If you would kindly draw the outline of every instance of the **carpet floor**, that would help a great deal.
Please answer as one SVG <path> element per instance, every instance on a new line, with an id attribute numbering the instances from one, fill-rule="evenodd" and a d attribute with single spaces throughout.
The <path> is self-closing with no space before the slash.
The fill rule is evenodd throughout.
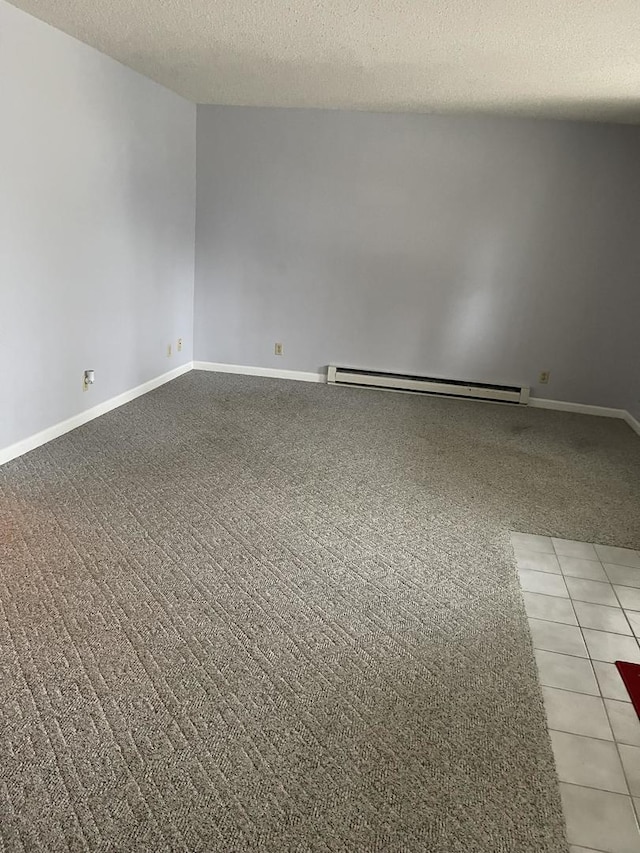
<path id="1" fill-rule="evenodd" d="M 640 441 L 623 422 L 544 411 L 254 378 L 193 372 L 0 468 L 0 851 L 185 851 L 285 853 L 566 853 L 563 818 L 527 624 L 507 532 L 511 529 L 633 547 L 640 547 Z"/>

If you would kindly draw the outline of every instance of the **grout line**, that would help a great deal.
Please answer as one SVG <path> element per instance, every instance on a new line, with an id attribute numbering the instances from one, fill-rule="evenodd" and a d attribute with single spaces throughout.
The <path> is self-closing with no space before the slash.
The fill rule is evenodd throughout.
<path id="1" fill-rule="evenodd" d="M 528 547 L 530 548 L 524 547 L 516 546 L 512 546 L 516 558 L 520 556 L 522 551 L 526 551 L 530 553 L 539 554 L 543 554 L 547 556 L 557 556 L 556 551 L 541 551 L 534 548 Z"/>
<path id="2" fill-rule="evenodd" d="M 602 564 L 604 562 L 598 557 L 577 557 L 563 554 L 559 554 L 554 550 L 553 552 L 545 551 L 540 551 L 533 548 L 523 548 L 515 546 L 515 548 L 512 543 L 512 547 L 516 560 L 522 556 L 528 556 L 520 554 L 523 550 L 528 552 L 528 554 L 532 553 L 540 555 L 551 556 L 555 556 L 559 563 L 560 558 L 580 560 L 587 562 L 598 562 Z M 621 568 L 626 568 L 633 569 L 640 572 L 640 567 L 626 565 L 607 561 L 608 564 Z M 626 549 L 633 551 L 636 549 Z"/>
<path id="3" fill-rule="evenodd" d="M 591 559 L 583 557 L 574 557 L 571 555 L 559 554 L 553 540 L 558 539 L 564 541 L 568 541 L 583 545 L 591 545 L 596 552 L 595 560 L 602 562 L 602 558 L 598 555 L 596 548 L 601 547 L 611 547 L 620 549 L 635 554 L 640 554 L 640 549 L 623 546 L 610 546 L 597 542 L 585 542 L 581 540 L 565 540 L 561 537 L 542 534 L 529 534 L 521 531 L 509 530 L 510 537 L 515 536 L 530 536 L 547 540 L 553 551 L 541 550 L 539 546 L 537 548 L 535 542 L 527 545 L 514 545 L 512 538 L 511 543 L 514 550 L 518 549 L 532 551 L 538 553 L 543 553 L 547 554 L 552 553 L 558 556 L 568 556 L 577 559 Z M 607 561 L 612 564 L 619 565 L 611 561 Z"/>
<path id="4" fill-rule="evenodd" d="M 589 626 L 582 626 L 578 621 L 577 624 L 572 624 L 564 622 L 558 622 L 557 620 L 545 619 L 538 617 L 527 615 L 527 619 L 532 619 L 545 622 L 552 624 L 566 625 L 568 627 L 580 628 L 581 632 L 583 628 L 597 633 L 610 634 L 619 637 L 625 637 L 633 639 L 638 643 L 638 638 L 633 634 L 624 634 L 614 631 L 597 628 L 593 628 Z M 594 660 L 605 663 L 611 663 L 611 661 L 607 661 L 597 658 L 591 658 Z M 567 654 L 573 657 L 579 657 L 581 656 L 565 652 L 557 652 L 561 654 Z M 558 651 L 554 649 L 541 649 L 539 650 L 552 651 Z M 569 600 L 573 605 L 573 599 L 562 599 L 563 600 Z M 590 603 L 588 602 L 577 602 L 580 603 Z"/>
<path id="5" fill-rule="evenodd" d="M 614 794 L 632 799 L 632 795 L 618 792 L 611 791 L 607 789 L 601 789 L 575 783 L 571 782 L 566 782 L 561 780 L 562 784 L 569 785 L 573 787 L 581 788 L 592 791 L 593 790 L 599 790 L 608 793 Z M 574 845 L 577 846 L 583 846 L 581 845 Z M 590 850 L 593 848 L 587 848 Z M 596 848 L 596 853 L 598 853 Z"/>
<path id="6" fill-rule="evenodd" d="M 568 557 L 574 559 L 587 559 L 585 560 L 593 559 L 600 560 L 596 553 L 596 557 L 594 558 L 577 557 L 574 555 L 564 554 L 560 554 L 557 549 L 557 547 L 553 539 L 559 537 L 551 537 L 552 546 L 557 557 Z M 568 540 L 579 544 L 590 545 L 595 552 L 595 543 L 582 542 L 578 540 Z"/>
<path id="7" fill-rule="evenodd" d="M 539 592 L 522 587 L 522 583 L 520 585 L 522 592 L 539 595 L 545 596 L 562 600 L 566 600 L 570 598 L 570 595 L 555 595 L 547 593 Z M 554 577 L 562 577 L 557 575 L 548 575 Z"/>
<path id="8" fill-rule="evenodd" d="M 632 795 L 611 791 L 607 789 L 594 788 L 585 785 L 581 785 L 576 783 L 559 780 L 562 784 L 591 791 L 596 790 L 624 797 L 628 799 L 632 800 Z M 595 853 L 603 853 L 596 848 L 586 848 Z M 634 817 L 635 815 L 635 810 L 633 802 L 631 804 L 634 811 Z M 584 846 L 582 845 L 573 845 L 576 846 Z"/>
<path id="9" fill-rule="evenodd" d="M 583 562 L 598 563 L 602 562 L 597 558 L 576 557 L 568 555 L 564 555 L 556 554 L 556 559 L 557 557 L 559 564 L 561 559 L 578 560 Z"/>
<path id="10" fill-rule="evenodd" d="M 542 651 L 550 653 L 558 654 L 578 660 L 595 660 L 590 658 L 588 654 L 583 656 L 559 651 L 552 649 L 544 648 L 540 648 L 534 645 L 534 651 Z M 610 663 L 607 661 L 602 661 L 595 659 L 597 662 L 606 663 Z M 573 627 L 580 627 L 578 626 L 570 626 Z"/>
<path id="11" fill-rule="evenodd" d="M 578 737 L 582 737 L 598 741 L 599 742 L 604 743 L 615 744 L 614 738 L 608 739 L 591 735 L 587 735 L 582 732 L 577 732 L 566 729 L 550 728 L 547 724 L 547 728 L 549 732 L 553 731 L 565 734 L 569 734 Z M 628 787 L 628 782 L 625 775 L 625 782 L 627 782 L 627 789 Z M 597 789 L 601 791 L 606 789 Z M 590 787 L 588 786 L 580 786 L 583 787 Z"/>
<path id="12" fill-rule="evenodd" d="M 583 691 L 571 690 L 567 688 L 544 684 L 543 682 L 540 682 L 541 686 L 544 687 L 555 690 L 559 690 L 563 692 L 572 693 L 580 695 L 587 696 L 594 698 L 599 698 L 603 700 L 609 697 L 603 697 L 601 693 L 596 694 L 588 693 L 584 693 Z M 595 678 L 598 689 L 600 692 L 600 686 L 594 673 L 594 678 Z"/>
<path id="13" fill-rule="evenodd" d="M 624 700 L 614 699 L 610 697 L 606 697 L 599 693 L 598 695 L 594 694 L 585 693 L 581 691 L 571 690 L 567 688 L 559 687 L 551 685 L 547 685 L 540 682 L 540 686 L 568 693 L 572 693 L 593 698 L 600 698 L 606 706 L 605 700 L 615 702 L 619 702 L 624 705 L 632 705 L 632 702 L 625 702 Z M 629 744 L 624 741 L 619 741 L 621 744 L 629 746 L 637 746 L 640 748 L 637 744 Z M 600 691 L 600 686 L 596 676 L 596 682 Z M 596 736 L 583 735 L 579 736 L 592 737 Z M 578 734 L 575 731 L 571 733 Z M 603 739 L 602 738 L 594 738 L 602 740 Z M 550 730 L 552 729 L 548 726 Z"/>
<path id="14" fill-rule="evenodd" d="M 594 583 L 600 583 L 604 585 L 608 585 L 613 586 L 610 580 L 603 581 L 601 580 L 596 580 L 592 578 L 566 574 L 563 572 L 558 573 L 556 572 L 549 572 L 538 569 L 523 568 L 516 566 L 518 574 L 523 571 L 533 572 L 547 576 L 561 577 L 566 580 L 567 578 L 571 579 L 587 581 Z M 632 587 L 626 587 L 624 588 L 639 589 Z M 623 586 L 625 585 L 618 584 L 618 586 Z"/>
<path id="15" fill-rule="evenodd" d="M 557 577 L 563 577 L 562 573 L 556 572 L 546 571 L 543 569 L 536 569 L 521 567 L 516 564 L 517 572 L 524 571 L 529 571 L 536 572 L 540 574 L 549 575 Z"/>

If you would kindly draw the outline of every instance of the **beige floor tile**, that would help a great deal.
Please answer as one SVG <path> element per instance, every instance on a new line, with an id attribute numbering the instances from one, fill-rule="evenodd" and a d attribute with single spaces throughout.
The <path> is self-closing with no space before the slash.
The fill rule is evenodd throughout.
<path id="1" fill-rule="evenodd" d="M 569 599 L 555 596 L 544 595 L 525 591 L 523 595 L 525 606 L 525 611 L 530 618 L 537 618 L 576 626 L 578 624 L 572 603 Z"/>
<path id="2" fill-rule="evenodd" d="M 566 577 L 578 577 L 591 580 L 603 582 L 608 582 L 608 578 L 600 562 L 586 560 L 570 557 L 564 557 L 560 556 L 558 558 L 562 572 Z"/>
<path id="3" fill-rule="evenodd" d="M 535 654 L 538 670 L 539 681 L 543 685 L 596 696 L 600 693 L 590 660 L 543 650 L 536 650 Z"/>
<path id="4" fill-rule="evenodd" d="M 624 610 L 625 614 L 630 623 L 633 632 L 636 637 L 640 637 L 640 613 L 634 611 L 628 610 Z"/>
<path id="5" fill-rule="evenodd" d="M 631 627 L 621 607 L 613 607 L 583 602 L 575 602 L 574 606 L 579 625 L 583 627 L 619 634 L 632 635 Z"/>
<path id="6" fill-rule="evenodd" d="M 557 652 L 563 654 L 586 658 L 588 654 L 580 628 L 560 623 L 528 618 L 534 648 Z"/>
<path id="7" fill-rule="evenodd" d="M 622 548 L 599 545 L 595 545 L 596 552 L 600 560 L 604 563 L 611 563 L 613 564 L 640 568 L 640 551 Z"/>
<path id="8" fill-rule="evenodd" d="M 632 704 L 609 699 L 604 699 L 605 704 L 611 727 L 613 731 L 614 737 L 617 742 L 636 746 L 640 746 L 640 722 L 636 712 Z"/>
<path id="9" fill-rule="evenodd" d="M 622 607 L 629 610 L 640 611 L 640 589 L 614 585 L 614 590 Z"/>
<path id="10" fill-rule="evenodd" d="M 619 606 L 619 602 L 611 584 L 579 578 L 565 577 L 565 582 L 570 596 L 573 600 L 577 600 L 611 606 Z"/>
<path id="11" fill-rule="evenodd" d="M 619 751 L 630 792 L 633 796 L 640 796 L 640 747 L 623 744 L 618 744 Z"/>
<path id="12" fill-rule="evenodd" d="M 559 575 L 523 569 L 519 569 L 518 573 L 521 587 L 524 591 L 535 592 L 542 594 L 551 595 L 568 598 L 568 592 L 563 577 Z"/>
<path id="13" fill-rule="evenodd" d="M 607 791 L 628 794 L 628 788 L 618 750 L 615 743 L 558 731 L 550 731 L 557 772 L 560 781 Z M 627 749 L 636 749 L 634 746 Z"/>
<path id="14" fill-rule="evenodd" d="M 549 687 L 543 687 L 542 690 L 547 717 L 548 727 L 552 729 L 607 740 L 613 740 L 613 736 L 602 699 L 598 697 L 590 696 Z"/>
<path id="15" fill-rule="evenodd" d="M 516 562 L 519 569 L 525 569 L 556 574 L 561 574 L 560 565 L 556 556 L 552 554 L 547 554 L 540 552 L 522 550 L 516 554 Z"/>
<path id="16" fill-rule="evenodd" d="M 550 538 L 545 536 L 522 533 L 517 533 L 513 532 L 510 534 L 512 546 L 515 552 L 526 550 L 532 550 L 546 553 L 555 554 L 553 544 Z"/>
<path id="17" fill-rule="evenodd" d="M 583 628 L 582 630 L 589 654 L 592 659 L 612 663 L 618 660 L 640 663 L 640 648 L 634 636 L 625 636 L 591 629 Z"/>
<path id="18" fill-rule="evenodd" d="M 614 663 L 607 663 L 599 661 L 591 661 L 598 683 L 601 695 L 604 697 L 626 702 L 631 702 L 630 698 L 623 681 Z"/>
<path id="19" fill-rule="evenodd" d="M 619 566 L 612 564 L 603 564 L 603 567 L 611 583 L 627 587 L 640 588 L 640 568 L 633 568 L 625 566 Z"/>
<path id="20" fill-rule="evenodd" d="M 587 543 L 571 540 L 552 538 L 552 541 L 556 554 L 563 556 L 573 557 L 582 559 L 595 560 L 599 559 L 595 550 L 594 545 Z"/>
<path id="21" fill-rule="evenodd" d="M 562 801 L 567 827 L 568 842 L 607 853 L 640 853 L 640 839 L 631 798 L 621 794 L 606 792 L 560 782 Z"/>

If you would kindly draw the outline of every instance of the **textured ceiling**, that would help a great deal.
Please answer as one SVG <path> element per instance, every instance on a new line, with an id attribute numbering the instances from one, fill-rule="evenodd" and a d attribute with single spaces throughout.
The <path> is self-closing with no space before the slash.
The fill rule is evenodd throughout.
<path id="1" fill-rule="evenodd" d="M 640 122 L 640 2 L 636 0 L 314 0 L 102 0 L 13 0 L 13 4 L 65 31 L 192 100 L 203 103 L 421 111 L 472 110 Z"/>

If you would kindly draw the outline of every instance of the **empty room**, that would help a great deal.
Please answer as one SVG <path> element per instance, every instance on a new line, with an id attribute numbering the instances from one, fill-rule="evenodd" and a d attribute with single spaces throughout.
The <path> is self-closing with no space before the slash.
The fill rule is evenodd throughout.
<path id="1" fill-rule="evenodd" d="M 580 3 L 428 0 L 410 3 L 157 0 L 0 0 L 0 852 L 9 853 L 640 853 L 640 6 L 628 0 Z"/>

